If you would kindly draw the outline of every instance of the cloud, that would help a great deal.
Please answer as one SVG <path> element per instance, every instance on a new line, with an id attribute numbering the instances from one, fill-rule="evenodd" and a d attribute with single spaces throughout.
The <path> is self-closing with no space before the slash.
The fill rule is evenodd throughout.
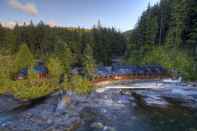
<path id="1" fill-rule="evenodd" d="M 16 23 L 17 22 L 11 21 L 7 21 L 5 22 L 1 22 L 1 25 L 4 27 L 12 29 L 15 27 Z"/>
<path id="2" fill-rule="evenodd" d="M 160 2 L 160 0 L 149 0 L 149 3 L 152 5 L 154 5 Z"/>
<path id="3" fill-rule="evenodd" d="M 53 21 L 48 21 L 47 23 L 50 27 L 54 27 L 57 26 L 57 23 Z"/>
<path id="4" fill-rule="evenodd" d="M 13 28 L 17 25 L 16 24 L 20 26 L 24 25 L 24 22 L 26 26 L 27 25 L 31 24 L 30 23 L 29 21 L 25 22 L 10 21 L 1 21 L 0 23 L 2 26 L 10 29 L 15 29 Z"/>
<path id="5" fill-rule="evenodd" d="M 22 3 L 18 0 L 9 0 L 9 5 L 13 8 L 17 10 L 22 11 L 30 15 L 35 16 L 38 14 L 38 11 L 36 7 L 33 3 L 28 3 L 24 4 Z"/>

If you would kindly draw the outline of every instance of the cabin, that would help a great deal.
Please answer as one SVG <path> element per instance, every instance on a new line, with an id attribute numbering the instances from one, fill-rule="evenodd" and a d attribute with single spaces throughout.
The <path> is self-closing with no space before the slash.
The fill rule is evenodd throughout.
<path id="1" fill-rule="evenodd" d="M 16 78 L 14 79 L 19 80 L 23 80 L 27 78 L 28 74 L 28 68 L 24 68 L 20 69 L 20 70 L 17 74 Z"/>
<path id="2" fill-rule="evenodd" d="M 36 74 L 39 80 L 40 79 L 46 79 L 48 76 L 48 69 L 45 65 L 43 61 L 38 61 L 36 65 L 37 66 L 34 66 L 33 70 Z"/>

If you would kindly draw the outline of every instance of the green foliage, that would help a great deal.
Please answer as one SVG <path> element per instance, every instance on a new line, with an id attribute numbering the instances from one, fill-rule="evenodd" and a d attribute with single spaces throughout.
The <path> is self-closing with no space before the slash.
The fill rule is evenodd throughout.
<path id="1" fill-rule="evenodd" d="M 57 86 L 57 81 L 52 80 L 38 81 L 20 80 L 21 81 L 4 80 L 0 80 L 0 94 L 2 94 L 8 92 L 18 98 L 21 99 L 25 100 L 32 99 L 48 95 L 48 94 L 52 93 L 57 90 L 58 84 Z"/>
<path id="2" fill-rule="evenodd" d="M 92 29 L 72 28 L 64 28 L 56 27 L 52 28 L 48 26 L 41 22 L 37 25 L 34 25 L 31 21 L 30 25 L 26 25 L 22 26 L 17 25 L 13 30 L 7 29 L 0 25 L 0 53 L 8 55 L 8 57 L 0 57 L 0 93 L 8 92 L 20 98 L 25 99 L 29 99 L 45 95 L 51 92 L 56 89 L 56 85 L 58 80 L 61 73 L 65 73 L 66 76 L 64 84 L 65 89 L 68 90 L 72 89 L 80 94 L 89 92 L 92 86 L 89 80 L 93 78 L 95 71 L 95 63 L 100 63 L 106 65 L 110 65 L 111 63 L 112 56 L 117 56 L 124 55 L 125 50 L 126 46 L 126 41 L 122 33 L 118 31 L 113 28 L 103 28 L 100 23 L 98 27 Z M 48 58 L 47 64 L 46 64 L 49 70 L 49 80 L 37 80 L 36 74 L 32 71 L 33 59 L 34 57 L 39 59 L 42 58 Z M 87 79 L 80 76 L 74 76 L 73 78 L 69 78 L 69 73 L 72 65 L 77 66 L 84 66 Z M 20 81 L 12 81 L 18 70 L 25 67 L 28 67 L 28 79 Z M 55 84 L 51 82 L 55 80 Z M 23 42 L 28 43 L 23 45 Z M 11 58 L 11 55 L 16 56 Z M 34 55 L 31 54 L 31 50 Z M 19 51 L 16 53 L 17 49 Z M 49 57 L 54 56 L 56 57 Z"/>
<path id="3" fill-rule="evenodd" d="M 65 75 L 64 79 L 64 83 L 63 84 L 64 90 L 68 91 L 72 91 L 71 78 L 67 75 Z"/>
<path id="4" fill-rule="evenodd" d="M 0 94 L 9 93 L 20 99 L 24 99 L 25 100 L 37 98 L 43 96 L 45 96 L 59 89 L 58 80 L 60 75 L 64 70 L 63 66 L 60 61 L 57 57 L 50 57 L 47 64 L 49 71 L 50 78 L 47 80 L 37 80 L 35 74 L 30 68 L 29 71 L 29 75 L 28 79 L 24 80 L 15 81 L 10 78 L 14 71 L 12 71 L 12 67 L 14 62 L 12 61 L 12 57 L 6 56 L 1 56 L 0 59 L 0 87 Z M 92 88 L 90 81 L 80 76 L 75 76 L 70 79 L 66 73 L 66 75 L 65 80 L 63 85 L 65 90 L 71 90 L 76 92 L 79 94 L 85 94 L 90 92 Z"/>
<path id="5" fill-rule="evenodd" d="M 143 63 L 143 55 L 136 51 L 133 51 L 133 52 L 129 54 L 129 57 L 128 55 L 125 61 L 126 64 L 133 65 L 142 65 Z"/>
<path id="6" fill-rule="evenodd" d="M 161 64 L 168 68 L 175 68 L 187 79 L 196 79 L 195 71 L 196 69 L 194 58 L 197 56 L 197 23 L 196 25 L 197 17 L 197 0 L 161 0 L 160 3 L 155 5 L 151 7 L 149 6 L 146 11 L 145 10 L 139 20 L 137 25 L 130 34 L 128 45 L 128 50 L 126 59 L 127 63 L 140 65 L 144 63 L 157 64 Z"/>
<path id="7" fill-rule="evenodd" d="M 113 56 L 120 56 L 124 55 L 124 53 L 126 49 L 126 42 L 127 42 L 125 38 L 124 39 L 124 35 L 119 32 L 118 32 L 113 28 L 111 29 L 107 28 L 103 28 L 101 25 L 96 28 L 93 28 L 92 33 L 92 39 L 89 40 L 91 41 L 87 43 L 92 43 L 91 45 L 93 49 L 93 55 L 95 58 L 97 64 L 103 63 L 101 64 L 106 65 L 111 65 L 112 60 L 111 62 Z"/>
<path id="8" fill-rule="evenodd" d="M 174 49 L 162 47 L 158 47 L 147 53 L 144 58 L 144 64 L 159 64 L 169 69 L 175 69 L 179 72 L 180 72 L 182 76 L 186 79 L 192 79 L 193 66 L 194 66 L 192 58 L 191 58 L 183 51 L 179 49 Z"/>
<path id="9" fill-rule="evenodd" d="M 56 89 L 57 91 L 57 86 L 54 81 L 39 81 L 35 82 L 25 81 L 17 81 L 13 84 L 15 85 L 11 88 L 11 92 L 18 98 L 23 99 L 31 99 L 40 97 L 45 96 L 55 91 Z"/>
<path id="10" fill-rule="evenodd" d="M 60 73 L 61 75 L 64 71 L 63 65 L 62 64 L 60 60 L 56 57 L 51 57 L 48 59 L 47 66 L 48 67 L 50 76 L 53 78 L 59 79 Z"/>
<path id="11" fill-rule="evenodd" d="M 95 61 L 94 61 L 92 48 L 91 48 L 89 44 L 87 44 L 87 46 L 84 51 L 83 64 L 84 69 L 85 73 L 85 76 L 89 79 L 93 79 L 95 75 L 96 69 Z"/>
<path id="12" fill-rule="evenodd" d="M 73 61 L 65 64 L 65 68 L 68 68 L 70 63 L 72 63 L 75 65 L 81 65 L 83 54 L 82 54 L 85 48 L 87 43 L 91 43 L 92 48 L 94 53 L 93 55 L 95 59 L 96 63 L 102 63 L 106 65 L 111 63 L 111 59 L 113 55 L 119 56 L 120 55 L 124 55 L 126 45 L 126 41 L 123 34 L 113 28 L 105 28 L 101 26 L 92 29 L 72 28 L 64 28 L 56 27 L 52 28 L 44 24 L 42 21 L 35 25 L 32 22 L 28 25 L 22 26 L 16 25 L 16 27 L 12 30 L 7 29 L 1 26 L 0 27 L 0 48 L 1 46 L 0 52 L 5 54 L 16 53 L 16 50 L 20 47 L 23 42 L 27 43 L 29 48 L 36 57 L 43 57 L 52 55 L 57 54 L 59 55 L 59 51 L 64 50 L 65 46 L 67 47 L 64 55 L 68 54 L 72 51 L 72 56 L 74 57 Z M 59 58 L 63 64 L 66 63 Z M 59 56 L 61 57 L 63 55 L 63 54 Z M 68 48 L 70 51 L 67 51 Z M 65 71 L 69 69 L 65 69 Z"/>
<path id="13" fill-rule="evenodd" d="M 4 43 L 6 46 L 5 45 L 3 49 L 5 50 L 2 52 L 5 52 L 3 53 L 7 55 L 12 54 L 16 52 L 16 46 L 17 48 L 16 43 L 16 35 L 13 31 L 9 30 L 8 31 L 7 30 L 4 38 L 4 42 L 6 43 Z"/>
<path id="14" fill-rule="evenodd" d="M 91 92 L 89 91 L 91 91 L 93 86 L 92 85 L 87 79 L 82 77 L 83 76 L 77 75 L 75 76 L 73 76 L 71 80 L 70 85 L 72 87 L 71 91 L 72 90 L 79 94 L 86 94 Z"/>
<path id="15" fill-rule="evenodd" d="M 10 89 L 13 81 L 8 79 L 0 79 L 0 95 L 3 94 L 10 92 Z"/>
<path id="16" fill-rule="evenodd" d="M 62 64 L 63 64 L 64 70 L 65 73 L 69 73 L 71 69 L 71 65 L 72 65 L 74 61 L 74 57 L 69 47 L 65 46 L 67 47 L 63 47 L 58 53 L 58 56 Z"/>
<path id="17" fill-rule="evenodd" d="M 14 64 L 13 57 L 9 56 L 1 56 L 0 54 L 0 80 L 3 79 L 11 79 L 12 75 L 15 71 L 13 67 Z"/>
<path id="18" fill-rule="evenodd" d="M 29 70 L 29 74 L 28 79 L 24 80 L 14 81 L 13 78 L 15 75 L 15 70 L 13 67 L 15 62 L 13 61 L 13 57 L 9 56 L 0 56 L 0 94 L 8 93 L 12 94 L 18 98 L 23 99 L 31 99 L 36 98 L 47 95 L 57 90 L 58 84 L 57 85 L 57 80 L 59 77 L 58 75 L 58 78 L 51 78 L 48 80 L 44 80 L 40 81 L 36 79 L 35 73 L 30 69 Z M 59 69 L 54 69 L 54 67 L 56 68 L 58 62 L 56 61 L 54 61 L 56 65 L 55 64 L 52 71 L 56 74 Z"/>
<path id="19" fill-rule="evenodd" d="M 22 68 L 29 67 L 33 64 L 33 56 L 31 52 L 26 44 L 22 44 L 19 49 L 19 50 L 16 55 L 15 63 L 16 71 L 17 71 Z"/>

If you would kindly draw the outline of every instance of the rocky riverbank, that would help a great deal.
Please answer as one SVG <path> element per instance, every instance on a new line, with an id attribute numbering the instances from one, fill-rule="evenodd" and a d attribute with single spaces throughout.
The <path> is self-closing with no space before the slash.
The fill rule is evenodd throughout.
<path id="1" fill-rule="evenodd" d="M 10 95 L 0 95 L 0 106 L 1 104 L 0 108 L 0 112 L 3 112 L 11 110 L 17 107 L 18 107 L 23 104 L 23 102 L 17 99 Z"/>
<path id="2" fill-rule="evenodd" d="M 95 130 L 102 131 L 117 131 L 122 130 L 126 131 L 135 130 L 143 131 L 146 129 L 149 131 L 153 128 L 152 121 L 156 119 L 156 116 L 149 116 L 149 114 L 153 109 L 154 111 L 150 114 L 154 114 L 155 111 L 159 109 L 159 114 L 164 114 L 170 109 L 174 110 L 172 112 L 176 113 L 178 107 L 181 111 L 182 114 L 182 108 L 189 109 L 186 116 L 183 116 L 184 120 L 182 120 L 183 122 L 191 119 L 191 122 L 197 122 L 196 119 L 197 115 L 193 116 L 189 113 L 192 109 L 192 114 L 196 114 L 197 106 L 197 88 L 193 86 L 189 86 L 185 84 L 164 84 L 165 88 L 158 89 L 138 90 L 126 90 L 114 89 L 108 90 L 104 92 L 92 92 L 91 94 L 84 96 L 79 96 L 72 92 L 68 92 L 62 96 L 58 93 L 54 94 L 43 100 L 39 103 L 23 108 L 7 112 L 5 110 L 15 109 L 16 106 L 20 106 L 21 102 L 9 96 L 0 96 L 0 101 L 1 109 L 5 113 L 0 113 L 0 130 L 17 131 L 25 131 L 29 130 L 34 131 L 61 131 L 65 130 L 72 131 L 78 130 L 79 131 L 91 131 Z M 193 124 L 188 123 L 184 128 L 192 128 L 197 129 Z M 179 119 L 173 118 L 173 121 L 179 122 L 180 117 Z M 174 127 L 174 129 L 180 129 L 180 131 L 183 131 L 182 128 Z M 170 126 L 173 123 L 166 121 Z M 161 113 L 161 109 L 165 112 Z M 155 119 L 150 120 L 152 117 Z M 174 108 L 176 105 L 176 109 Z"/>

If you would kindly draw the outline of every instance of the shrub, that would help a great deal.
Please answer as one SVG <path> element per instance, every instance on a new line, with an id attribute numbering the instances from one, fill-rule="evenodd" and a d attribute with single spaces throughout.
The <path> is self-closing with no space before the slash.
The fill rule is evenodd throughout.
<path id="1" fill-rule="evenodd" d="M 62 64 L 58 58 L 56 57 L 51 57 L 48 59 L 47 66 L 49 70 L 49 73 L 52 78 L 56 78 L 59 79 L 61 73 L 62 74 L 64 72 L 64 68 Z"/>
<path id="2" fill-rule="evenodd" d="M 0 56 L 0 80 L 6 79 L 10 79 L 13 73 L 14 71 L 15 73 L 14 67 L 13 69 L 14 62 L 13 61 L 13 57 L 9 56 Z"/>
<path id="3" fill-rule="evenodd" d="M 16 55 L 15 64 L 16 71 L 20 70 L 21 68 L 30 67 L 33 63 L 33 55 L 26 44 L 22 44 L 19 49 L 19 50 Z"/>
<path id="4" fill-rule="evenodd" d="M 8 92 L 12 94 L 16 97 L 20 99 L 29 100 L 27 99 L 32 99 L 40 97 L 45 96 L 55 91 L 58 87 L 56 83 L 57 83 L 52 80 L 38 81 L 31 81 L 25 80 L 21 80 L 19 81 L 15 81 L 9 82 L 10 87 L 8 88 L 7 89 Z"/>
<path id="5" fill-rule="evenodd" d="M 4 94 L 10 92 L 10 90 L 13 84 L 11 83 L 14 81 L 7 79 L 0 79 L 0 94 Z"/>
<path id="6" fill-rule="evenodd" d="M 142 65 L 143 61 L 143 53 L 141 53 L 138 51 L 131 51 L 133 52 L 129 52 L 128 56 L 125 57 L 125 61 L 124 62 L 125 64 L 134 65 Z"/>
<path id="7" fill-rule="evenodd" d="M 89 79 L 94 79 L 96 70 L 96 66 L 95 61 L 93 57 L 93 53 L 92 48 L 89 44 L 87 44 L 83 54 L 84 55 L 82 60 L 82 64 L 84 69 L 85 76 Z"/>
<path id="8" fill-rule="evenodd" d="M 146 54 L 144 58 L 144 64 L 159 64 L 169 69 L 175 69 L 186 79 L 192 79 L 193 65 L 193 59 L 183 51 L 179 49 L 171 49 L 163 47 L 158 47 L 160 48 L 156 48 Z"/>
<path id="9" fill-rule="evenodd" d="M 90 93 L 90 92 L 92 89 L 92 84 L 89 82 L 91 81 L 89 81 L 85 78 L 84 78 L 79 75 L 74 76 L 72 77 L 70 87 L 72 87 L 71 90 L 72 90 L 79 94 L 85 94 Z"/>
<path id="10" fill-rule="evenodd" d="M 29 100 L 27 99 L 32 99 L 48 95 L 48 94 L 52 93 L 58 89 L 58 84 L 57 80 L 49 79 L 51 80 L 46 80 L 38 81 L 34 80 L 34 81 L 27 80 L 23 80 L 15 81 L 8 79 L 0 79 L 0 94 L 4 94 L 7 93 L 11 94 L 16 97 L 20 99 Z"/>

